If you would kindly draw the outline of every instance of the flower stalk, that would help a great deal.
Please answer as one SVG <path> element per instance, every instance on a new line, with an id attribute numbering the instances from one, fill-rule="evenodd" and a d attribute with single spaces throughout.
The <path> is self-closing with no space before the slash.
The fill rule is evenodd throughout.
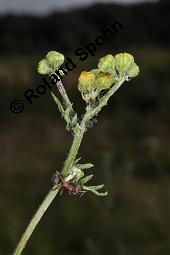
<path id="1" fill-rule="evenodd" d="M 111 54 L 101 59 L 98 65 L 99 69 L 95 69 L 89 72 L 85 72 L 80 76 L 78 88 L 82 95 L 82 97 L 86 103 L 86 111 L 82 119 L 83 120 L 78 119 L 77 114 L 73 112 L 72 103 L 71 103 L 63 85 L 60 80 L 56 85 L 64 101 L 64 106 L 54 94 L 52 94 L 54 100 L 67 124 L 67 129 L 73 133 L 74 137 L 70 150 L 60 173 L 61 181 L 58 175 L 56 181 L 39 207 L 22 236 L 13 254 L 14 255 L 21 255 L 28 241 L 37 225 L 52 202 L 61 189 L 62 190 L 67 187 L 70 194 L 84 194 L 84 192 L 91 192 L 99 196 L 103 196 L 107 195 L 107 192 L 98 192 L 104 185 L 88 186 L 85 184 L 92 179 L 93 175 L 84 176 L 84 170 L 92 167 L 92 163 L 80 164 L 76 163 L 80 160 L 76 160 L 79 148 L 90 121 L 96 116 L 107 103 L 110 98 L 119 88 L 122 84 L 130 78 L 137 76 L 139 69 L 134 62 L 134 58 L 129 54 L 126 53 L 122 54 L 117 54 L 115 59 Z M 50 52 L 44 59 L 40 61 L 38 68 L 38 73 L 51 75 L 53 69 L 63 64 L 64 58 L 62 54 L 55 52 Z M 100 91 L 105 89 L 106 93 L 101 97 Z M 102 76 L 102 81 L 100 80 Z"/>

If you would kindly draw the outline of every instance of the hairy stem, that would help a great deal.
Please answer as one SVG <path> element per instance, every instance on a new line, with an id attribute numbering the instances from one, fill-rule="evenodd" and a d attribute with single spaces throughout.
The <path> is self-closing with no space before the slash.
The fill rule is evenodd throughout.
<path id="1" fill-rule="evenodd" d="M 70 151 L 66 160 L 63 168 L 61 174 L 62 172 L 63 177 L 66 177 L 69 172 L 69 171 L 71 168 L 76 158 L 77 153 L 81 143 L 85 130 L 86 127 L 84 122 L 82 121 L 81 125 L 79 127 L 78 125 L 77 132 L 75 134 L 72 146 L 71 147 Z"/>
<path id="2" fill-rule="evenodd" d="M 25 247 L 27 243 L 35 228 L 41 219 L 45 212 L 48 208 L 51 203 L 55 197 L 57 195 L 60 188 L 58 188 L 52 191 L 51 189 L 39 207 L 37 211 L 27 227 L 21 238 L 21 239 L 18 244 L 13 254 L 14 255 L 20 255 Z"/>
<path id="3" fill-rule="evenodd" d="M 124 80 L 121 80 L 110 89 L 107 93 L 101 100 L 98 106 L 91 110 L 87 111 L 81 123 L 77 128 L 77 131 L 74 137 L 72 145 L 70 149 L 70 151 L 66 160 L 64 164 L 64 166 L 61 172 L 64 177 L 66 177 L 70 170 L 75 160 L 85 131 L 87 122 L 97 114 L 102 108 L 102 107 L 106 105 L 109 99 L 121 85 L 122 84 Z M 55 187 L 57 188 L 56 189 L 50 190 L 30 222 L 28 226 L 22 236 L 13 254 L 14 255 L 20 255 L 25 247 L 35 228 L 52 202 L 58 193 L 60 188 Z"/>
<path id="4" fill-rule="evenodd" d="M 112 86 L 111 88 L 101 99 L 99 105 L 93 109 L 89 110 L 86 114 L 84 118 L 84 122 L 86 122 L 92 118 L 100 112 L 103 107 L 107 105 L 107 103 L 110 98 L 120 87 L 124 81 L 123 77 L 122 80 L 121 80 L 114 84 L 113 88 Z"/>
<path id="5" fill-rule="evenodd" d="M 57 87 L 65 103 L 65 105 L 66 107 L 71 104 L 71 103 L 68 97 L 64 87 L 61 81 L 61 79 L 58 83 L 57 81 Z"/>
<path id="6" fill-rule="evenodd" d="M 27 243 L 35 228 L 50 205 L 58 193 L 59 189 L 59 188 L 51 190 L 49 192 L 42 203 L 33 217 L 25 231 L 22 236 L 13 254 L 14 255 L 20 255 L 25 247 Z M 69 153 L 64 165 L 62 172 L 63 176 L 66 176 L 70 169 L 70 168 L 74 162 L 79 148 L 85 131 L 85 124 L 83 120 L 82 123 L 78 128 L 78 130 L 74 137 L 72 145 Z"/>

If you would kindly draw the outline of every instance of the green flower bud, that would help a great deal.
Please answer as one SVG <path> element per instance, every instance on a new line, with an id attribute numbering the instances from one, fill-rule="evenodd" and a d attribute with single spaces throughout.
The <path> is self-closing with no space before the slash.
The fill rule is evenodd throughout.
<path id="1" fill-rule="evenodd" d="M 64 55 L 58 52 L 54 51 L 50 51 L 46 56 L 46 60 L 47 60 L 50 66 L 52 66 L 52 67 L 54 71 L 58 69 L 64 62 Z"/>
<path id="2" fill-rule="evenodd" d="M 100 72 L 98 76 L 97 77 L 96 82 L 96 86 L 99 87 L 100 90 L 107 89 L 109 89 L 111 86 L 115 81 L 114 76 L 112 74 L 105 72 Z"/>
<path id="3" fill-rule="evenodd" d="M 100 70 L 98 69 L 92 69 L 90 72 L 94 74 L 96 77 L 100 72 Z"/>
<path id="4" fill-rule="evenodd" d="M 122 76 L 126 75 L 130 67 L 130 66 L 134 64 L 134 60 L 133 56 L 127 53 L 121 53 L 116 55 L 115 54 L 115 59 L 116 69 L 119 73 L 119 77 L 120 75 Z"/>
<path id="5" fill-rule="evenodd" d="M 38 68 L 37 69 L 38 73 L 45 75 L 49 74 L 51 72 L 51 68 L 50 68 L 47 60 L 46 59 L 42 59 L 38 64 Z"/>
<path id="6" fill-rule="evenodd" d="M 139 68 L 137 64 L 135 63 L 132 65 L 131 66 L 128 72 L 128 76 L 129 78 L 136 77 L 139 73 Z"/>
<path id="7" fill-rule="evenodd" d="M 78 82 L 79 80 L 78 88 L 81 93 L 89 93 L 94 90 L 95 82 L 95 74 L 94 74 L 91 72 L 83 71 L 80 76 Z"/>
<path id="8" fill-rule="evenodd" d="M 102 72 L 114 73 L 115 65 L 115 61 L 114 57 L 110 54 L 108 55 L 104 56 L 106 57 L 101 58 L 99 62 L 98 67 Z"/>
<path id="9" fill-rule="evenodd" d="M 45 59 L 43 59 L 38 63 L 38 67 L 37 69 L 40 74 L 46 75 L 54 72 L 55 71 L 63 64 L 64 60 L 64 55 L 61 54 L 55 51 L 51 51 L 46 55 Z"/>

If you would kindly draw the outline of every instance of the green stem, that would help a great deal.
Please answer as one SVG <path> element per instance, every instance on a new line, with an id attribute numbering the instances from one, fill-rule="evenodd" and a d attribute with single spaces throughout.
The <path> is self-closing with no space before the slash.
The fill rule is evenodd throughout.
<path id="1" fill-rule="evenodd" d="M 39 207 L 37 211 L 27 227 L 21 238 L 21 239 L 18 244 L 13 254 L 14 255 L 20 255 L 25 247 L 27 243 L 35 228 L 39 222 L 46 211 L 53 200 L 57 194 L 60 188 L 58 188 L 54 190 L 50 190 L 49 192 Z"/>
<path id="2" fill-rule="evenodd" d="M 40 206 L 32 219 L 29 224 L 22 236 L 13 254 L 14 255 L 20 255 L 25 247 L 27 243 L 35 228 L 50 205 L 58 193 L 58 192 L 60 188 L 58 188 L 56 189 L 50 190 L 49 192 Z M 76 134 L 75 135 L 71 148 L 66 161 L 65 162 L 62 172 L 63 176 L 66 176 L 70 169 L 70 168 L 74 162 L 75 159 L 82 140 L 85 130 L 85 124 L 83 120 L 80 126 L 79 126 Z"/>
<path id="3" fill-rule="evenodd" d="M 76 158 L 77 153 L 81 143 L 85 130 L 86 127 L 84 121 L 82 121 L 81 125 L 77 127 L 77 132 L 75 134 L 74 138 L 70 151 L 66 160 L 64 164 L 64 166 L 61 173 L 62 173 L 63 177 L 66 177 L 68 174 Z"/>
<path id="4" fill-rule="evenodd" d="M 122 84 L 124 80 L 123 80 L 121 81 L 120 81 L 112 87 L 102 99 L 97 107 L 91 110 L 87 111 L 80 125 L 78 125 L 76 134 L 75 134 L 71 148 L 63 168 L 61 172 L 65 178 L 68 174 L 76 158 L 84 133 L 86 129 L 86 123 L 102 109 L 102 107 L 106 105 L 108 100 L 121 85 Z M 50 190 L 30 222 L 28 226 L 22 236 L 13 254 L 14 255 L 20 255 L 25 247 L 35 228 L 52 202 L 58 193 L 60 188 L 55 187 L 57 188 L 56 189 Z"/>
<path id="5" fill-rule="evenodd" d="M 104 107 L 106 105 L 110 97 L 117 91 L 124 81 L 124 79 L 122 79 L 113 86 L 106 94 L 101 100 L 98 106 L 91 110 L 88 110 L 85 115 L 76 133 L 74 138 L 73 143 L 68 156 L 65 162 L 64 166 L 62 170 L 62 174 L 65 178 L 66 177 L 74 162 L 80 145 L 86 128 L 86 123 L 91 119 L 97 114 L 99 113 L 103 106 Z"/>
<path id="6" fill-rule="evenodd" d="M 101 99 L 98 106 L 93 109 L 89 110 L 86 114 L 84 118 L 84 122 L 87 122 L 101 111 L 102 108 L 107 105 L 107 103 L 110 98 L 120 87 L 124 81 L 124 78 L 121 78 L 123 79 L 114 84 L 113 88 L 112 86 L 111 88 Z"/>
<path id="7" fill-rule="evenodd" d="M 58 85 L 56 85 L 65 103 L 65 105 L 66 107 L 71 104 L 71 103 L 68 97 L 64 87 L 61 81 L 61 80 L 56 84 Z"/>

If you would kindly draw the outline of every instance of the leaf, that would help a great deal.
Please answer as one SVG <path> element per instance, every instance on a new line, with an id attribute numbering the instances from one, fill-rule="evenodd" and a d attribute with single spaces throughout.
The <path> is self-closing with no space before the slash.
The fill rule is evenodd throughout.
<path id="1" fill-rule="evenodd" d="M 88 169 L 94 166 L 93 164 L 89 163 L 85 164 L 76 164 L 76 167 L 82 169 L 83 170 L 84 169 Z"/>
<path id="2" fill-rule="evenodd" d="M 85 184 L 86 183 L 90 180 L 92 179 L 93 175 L 89 175 L 80 179 L 81 184 Z"/>
<path id="3" fill-rule="evenodd" d="M 76 164 L 79 160 L 80 162 L 81 157 L 77 159 L 74 161 L 74 164 Z"/>
<path id="4" fill-rule="evenodd" d="M 93 193 L 98 196 L 105 196 L 109 193 L 107 191 L 105 192 L 98 192 L 97 190 L 101 189 L 104 185 L 102 184 L 103 185 L 91 186 L 83 186 L 83 189 L 86 190 L 87 190 Z"/>
<path id="5" fill-rule="evenodd" d="M 98 196 L 104 196 L 108 195 L 108 194 L 107 190 L 106 192 L 98 192 L 95 190 L 91 190 L 91 192 Z"/>
<path id="6" fill-rule="evenodd" d="M 72 109 L 72 104 L 70 103 L 67 107 L 65 111 L 65 114 L 68 115 Z"/>
<path id="7" fill-rule="evenodd" d="M 77 115 L 76 113 L 72 118 L 71 113 L 73 110 L 72 104 L 69 104 L 65 111 L 64 118 L 66 120 L 67 124 L 67 129 L 70 130 L 74 131 L 74 130 L 78 123 L 77 118 L 78 120 Z"/>
<path id="8" fill-rule="evenodd" d="M 63 117 L 64 117 L 64 114 L 65 112 L 62 105 L 57 97 L 51 92 L 53 98 L 58 107 L 59 110 Z"/>
<path id="9" fill-rule="evenodd" d="M 72 116 L 72 120 L 71 123 L 72 121 L 72 126 L 76 126 L 77 124 L 77 114 L 75 114 L 73 118 Z"/>
<path id="10" fill-rule="evenodd" d="M 69 128 L 69 126 L 71 123 L 71 121 L 69 113 L 72 108 L 72 104 L 68 105 L 68 106 L 65 111 L 64 114 L 64 119 L 66 120 L 67 124 L 67 128 Z"/>
<path id="11" fill-rule="evenodd" d="M 94 190 L 98 190 L 102 188 L 103 188 L 104 184 L 100 185 L 92 186 L 89 187 Z"/>
<path id="12" fill-rule="evenodd" d="M 61 103 L 57 97 L 52 93 L 51 93 L 53 98 L 55 102 L 58 106 L 58 108 L 60 112 L 62 115 L 62 116 L 65 120 L 67 124 L 66 127 L 66 129 L 70 131 L 71 129 L 73 132 L 78 123 L 77 119 L 77 114 L 75 114 L 72 118 L 70 113 L 73 111 L 72 103 L 69 104 L 66 109 L 64 109 Z"/>

